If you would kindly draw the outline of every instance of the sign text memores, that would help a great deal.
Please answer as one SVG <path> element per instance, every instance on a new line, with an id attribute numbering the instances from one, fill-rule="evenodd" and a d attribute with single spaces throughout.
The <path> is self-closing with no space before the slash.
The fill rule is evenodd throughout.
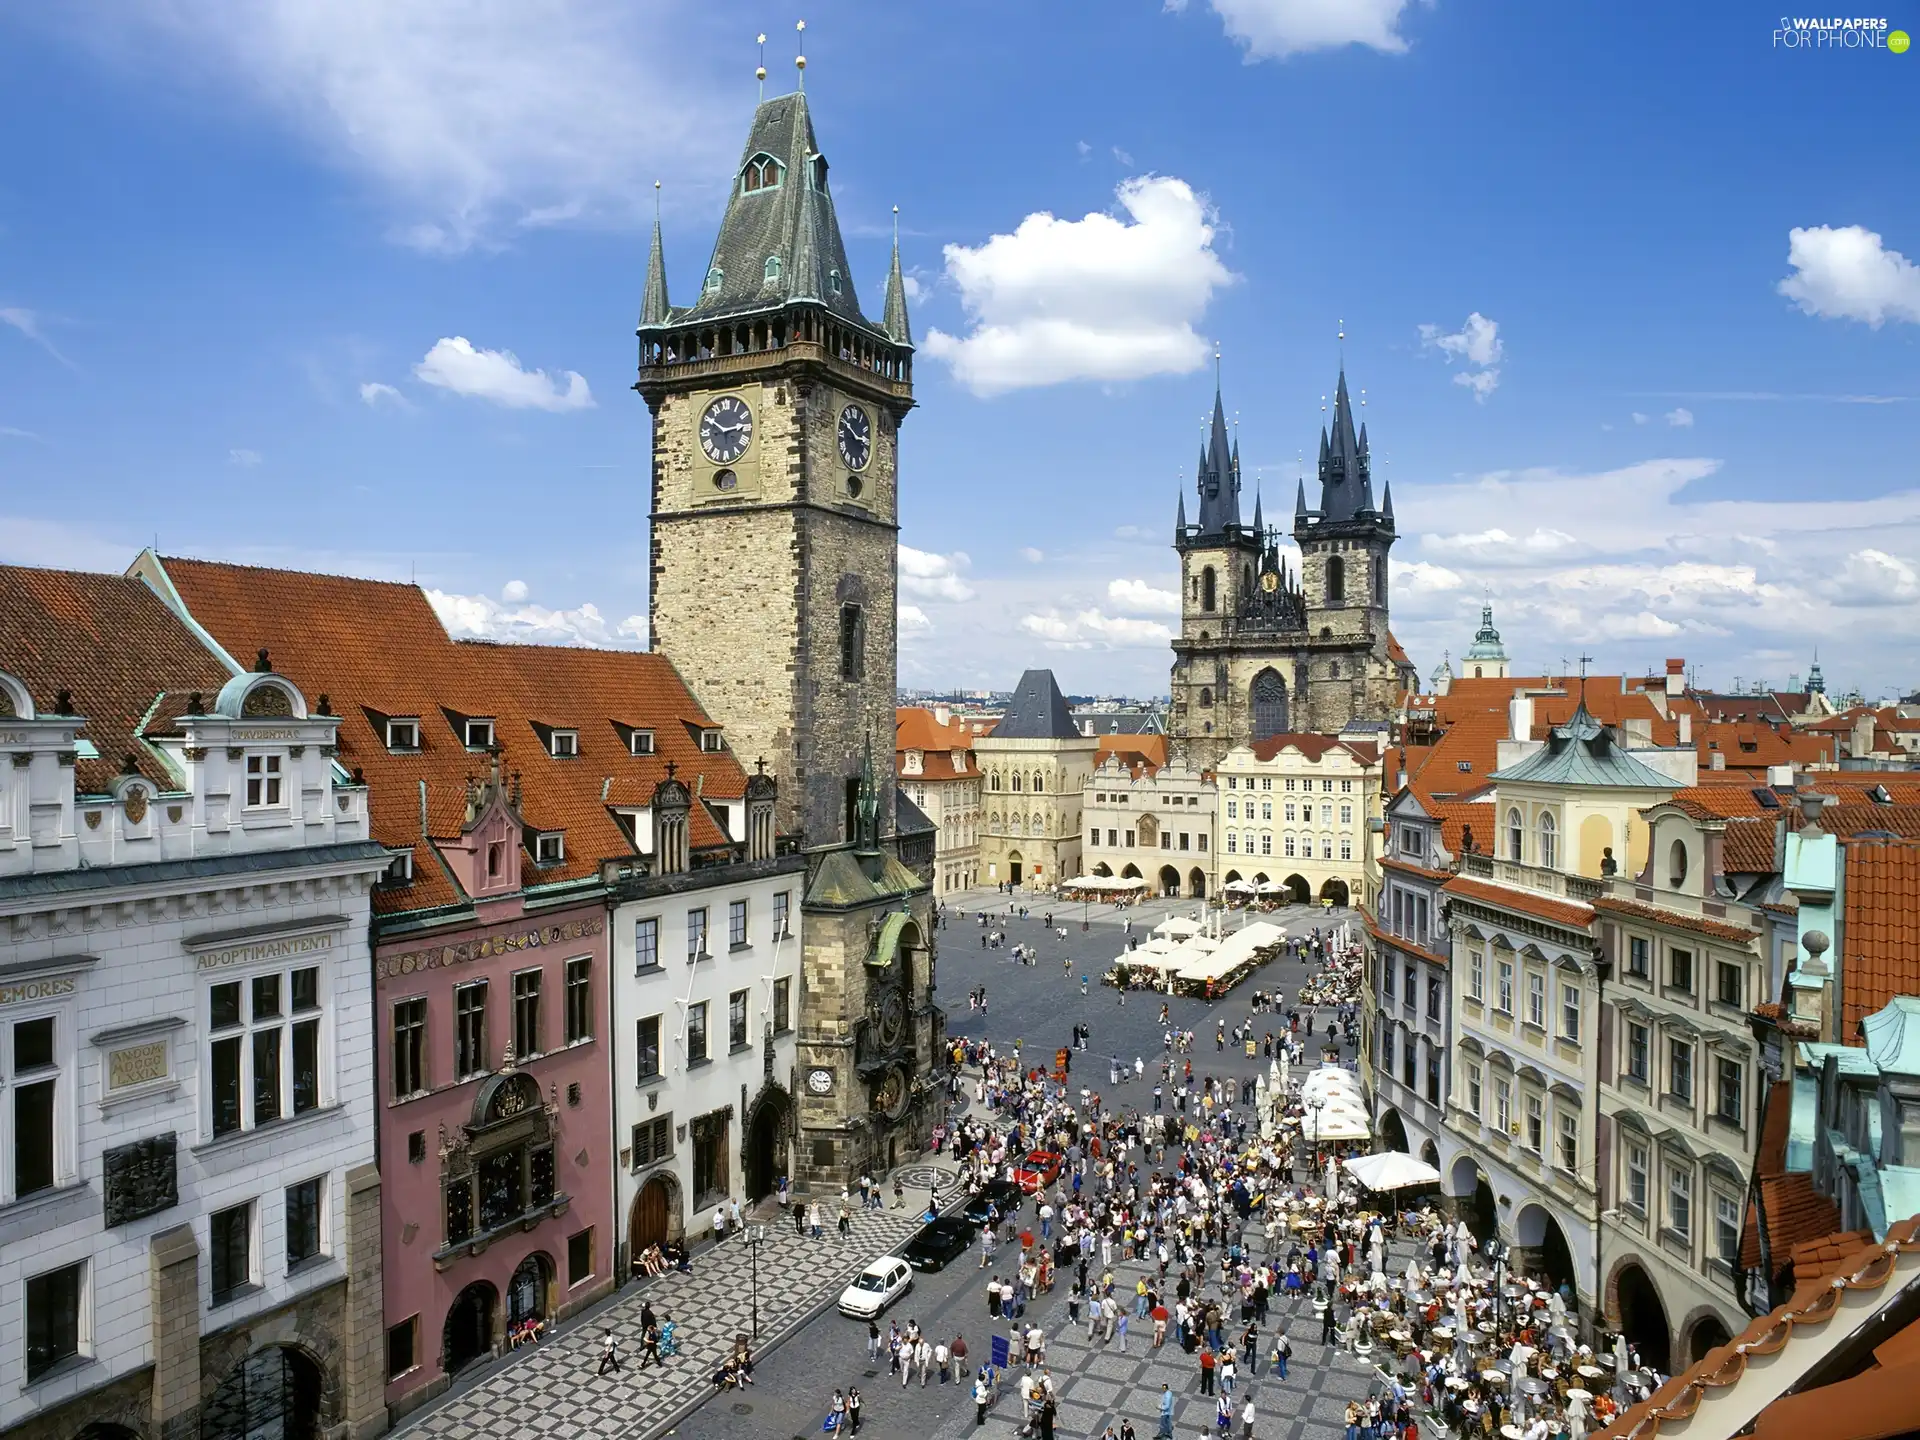
<path id="1" fill-rule="evenodd" d="M 493 956 L 564 943 L 600 933 L 604 927 L 604 918 L 589 918 L 551 926 L 484 937 L 480 939 L 379 957 L 375 966 L 376 980 L 462 964 Z"/>

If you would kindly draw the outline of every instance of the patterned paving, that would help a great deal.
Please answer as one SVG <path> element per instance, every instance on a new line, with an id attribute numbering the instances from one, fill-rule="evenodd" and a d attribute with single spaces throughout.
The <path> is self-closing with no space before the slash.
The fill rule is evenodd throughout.
<path id="1" fill-rule="evenodd" d="M 735 1335 L 751 1331 L 753 1272 L 750 1250 L 736 1239 L 698 1255 L 693 1275 L 670 1274 L 626 1290 L 613 1305 L 534 1348 L 513 1353 L 477 1384 L 412 1417 L 401 1429 L 415 1440 L 467 1440 L 510 1435 L 525 1440 L 652 1436 L 713 1394 L 709 1378 L 730 1352 Z M 891 1209 L 856 1213 L 850 1242 L 830 1230 L 819 1242 L 796 1235 L 790 1222 L 772 1224 L 758 1261 L 761 1352 L 785 1338 L 833 1298 L 866 1263 L 902 1243 L 918 1227 L 917 1211 Z M 662 1322 L 670 1314 L 677 1322 L 681 1353 L 658 1366 L 640 1369 L 641 1307 L 648 1300 Z M 603 1331 L 620 1337 L 621 1371 L 599 1376 Z"/>

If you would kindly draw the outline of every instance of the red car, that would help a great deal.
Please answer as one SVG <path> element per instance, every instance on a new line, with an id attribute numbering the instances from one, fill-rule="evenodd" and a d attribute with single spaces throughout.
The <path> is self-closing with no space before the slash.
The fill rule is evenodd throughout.
<path id="1" fill-rule="evenodd" d="M 1015 1168 L 1013 1175 L 1014 1182 L 1027 1194 L 1037 1194 L 1058 1179 L 1061 1169 L 1063 1158 L 1060 1153 L 1043 1150 L 1036 1150 L 1029 1153 L 1021 1164 Z"/>

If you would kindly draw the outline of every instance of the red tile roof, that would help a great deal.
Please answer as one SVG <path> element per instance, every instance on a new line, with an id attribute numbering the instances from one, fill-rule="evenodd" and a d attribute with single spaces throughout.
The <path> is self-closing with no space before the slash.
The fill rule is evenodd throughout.
<path id="1" fill-rule="evenodd" d="M 1379 863 L 1383 868 L 1419 877 L 1443 882 L 1450 877 L 1452 872 L 1427 868 L 1407 861 L 1391 857 L 1382 857 Z"/>
<path id="2" fill-rule="evenodd" d="M 1491 803 L 1451 801 L 1428 801 L 1423 799 L 1423 807 L 1441 822 L 1442 844 L 1449 853 L 1457 857 L 1465 852 L 1470 830 L 1474 851 L 1488 854 L 1494 837 L 1494 807 Z"/>
<path id="3" fill-rule="evenodd" d="M 1445 893 L 1497 907 L 1513 910 L 1575 929 L 1585 930 L 1590 926 L 1595 913 L 1591 906 L 1479 880 L 1457 874 L 1442 887 Z"/>
<path id="4" fill-rule="evenodd" d="M 1757 940 L 1763 934 L 1760 930 L 1693 915 L 1674 909 L 1602 895 L 1593 901 L 1593 908 L 1606 913 L 1626 916 L 1683 929 L 1714 938 L 1742 944 Z"/>
<path id="5" fill-rule="evenodd" d="M 76 783 L 81 794 L 105 794 L 129 755 L 146 778 L 165 790 L 180 782 L 138 737 L 180 732 L 165 721 L 185 710 L 187 694 L 199 690 L 209 708 L 232 672 L 141 582 L 123 576 L 19 567 L 0 567 L 0 668 L 27 684 L 38 714 L 51 714 L 60 689 L 71 691 L 71 709 L 88 720 L 81 735 L 95 745 L 100 758 L 76 761 Z"/>
<path id="6" fill-rule="evenodd" d="M 1722 872 L 1736 874 L 1769 874 L 1776 869 L 1775 853 L 1778 825 L 1774 818 L 1730 819 L 1723 833 Z"/>
<path id="7" fill-rule="evenodd" d="M 1134 778 L 1154 774 L 1168 762 L 1168 742 L 1166 736 L 1146 734 L 1106 734 L 1098 737 L 1095 762 L 1096 766 L 1111 756 L 1116 757 L 1129 768 Z"/>
<path id="8" fill-rule="evenodd" d="M 1790 1254 L 1795 1288 L 1810 1282 L 1817 1282 L 1839 1272 L 1842 1264 L 1859 1251 L 1861 1247 L 1872 1243 L 1874 1238 L 1871 1228 L 1851 1231 L 1827 1233 L 1793 1246 Z"/>
<path id="9" fill-rule="evenodd" d="M 1315 763 L 1335 749 L 1344 750 L 1364 765 L 1372 765 L 1380 759 L 1380 751 L 1374 742 L 1345 741 L 1335 736 L 1308 733 L 1291 733 L 1275 735 L 1252 743 L 1251 749 L 1256 759 L 1262 762 L 1270 761 L 1284 749 L 1293 749 Z"/>
<path id="10" fill-rule="evenodd" d="M 1840 940 L 1840 972 L 1843 983 L 1842 1043 L 1856 1041 L 1863 1018 L 1885 1007 L 1895 995 L 1920 993 L 1920 842 L 1854 839 L 1844 843 L 1844 910 Z"/>
<path id="11" fill-rule="evenodd" d="M 1371 913 L 1361 907 L 1368 932 L 1377 940 L 1390 945 L 1402 952 L 1417 957 L 1442 968 L 1451 968 L 1451 962 L 1449 957 L 1427 949 L 1406 938 L 1397 936 L 1382 928 Z"/>
<path id="12" fill-rule="evenodd" d="M 1849 838 L 1868 832 L 1883 832 L 1909 839 L 1920 839 L 1920 804 L 1908 803 L 1883 804 L 1848 802 L 1822 807 L 1819 824 L 1826 833 Z"/>
<path id="13" fill-rule="evenodd" d="M 232 655 L 249 655 L 264 645 L 280 671 L 311 696 L 327 692 L 340 715 L 339 760 L 369 781 L 372 837 L 391 847 L 415 847 L 414 884 L 376 891 L 375 908 L 390 913 L 458 903 L 464 898 L 432 847 L 422 842 L 420 782 L 426 781 L 427 830 L 435 840 L 457 837 L 464 821 L 467 777 L 486 769 L 486 757 L 467 751 L 455 726 L 461 717 L 492 718 L 505 769 L 522 772 L 522 815 L 530 826 L 566 831 L 564 864 L 522 871 L 524 883 L 544 885 L 593 877 L 601 860 L 635 853 L 610 807 L 643 807 L 671 761 L 681 779 L 708 801 L 742 801 L 746 779 L 738 757 L 700 749 L 700 732 L 714 726 L 665 657 L 643 652 L 462 642 L 450 639 L 423 592 L 414 586 L 181 559 L 165 559 L 165 572 L 194 618 Z M 394 753 L 385 745 L 386 717 L 419 717 L 419 751 Z M 695 850 L 725 844 L 725 837 L 704 805 L 694 805 L 689 837 Z M 578 730 L 578 756 L 555 758 L 540 727 Z M 654 754 L 634 756 L 626 738 L 632 728 L 653 731 Z"/>
<path id="14" fill-rule="evenodd" d="M 1650 1440 L 1661 1433 L 1682 1434 L 1708 1394 L 1739 1384 L 1750 1372 L 1765 1386 L 1767 1372 L 1783 1362 L 1766 1363 L 1793 1345 L 1801 1328 L 1830 1350 L 1889 1317 L 1890 1296 L 1877 1296 L 1903 1270 L 1896 1260 L 1920 1249 L 1920 1215 L 1891 1225 L 1884 1243 L 1866 1242 L 1836 1260 L 1824 1278 L 1797 1285 L 1791 1300 L 1750 1323 L 1742 1333 L 1663 1385 L 1649 1400 L 1631 1408 L 1598 1434 L 1595 1440 Z M 1920 1383 L 1920 1347 L 1914 1340 L 1920 1321 L 1910 1317 L 1871 1353 L 1879 1363 L 1863 1370 L 1853 1364 L 1812 1371 L 1804 1388 L 1777 1396 L 1760 1409 L 1751 1430 L 1756 1440 L 1794 1440 L 1810 1434 L 1825 1440 L 1878 1440 L 1912 1433 L 1916 1416 L 1914 1386 Z M 1829 1326 L 1846 1327 L 1838 1336 Z"/>
<path id="15" fill-rule="evenodd" d="M 968 726 L 951 720 L 943 726 L 932 711 L 921 707 L 898 707 L 896 711 L 896 776 L 907 777 L 906 752 L 913 749 L 922 752 L 921 769 L 909 778 L 928 783 L 937 783 L 978 777 L 980 773 L 973 755 L 974 735 Z M 952 760 L 956 752 L 962 757 L 958 768 Z"/>

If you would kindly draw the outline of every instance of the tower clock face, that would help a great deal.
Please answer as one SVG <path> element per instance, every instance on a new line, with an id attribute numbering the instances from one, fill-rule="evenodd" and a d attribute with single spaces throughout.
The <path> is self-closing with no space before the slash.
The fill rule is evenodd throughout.
<path id="1" fill-rule="evenodd" d="M 1273 593 L 1278 589 L 1279 579 L 1277 573 L 1269 571 L 1262 575 L 1260 583 L 1263 590 L 1268 593 Z"/>
<path id="2" fill-rule="evenodd" d="M 724 396 L 712 402 L 703 413 L 699 429 L 700 445 L 708 459 L 719 464 L 731 464 L 744 454 L 752 435 L 752 415 L 745 403 L 735 396 Z"/>
<path id="3" fill-rule="evenodd" d="M 838 447 L 840 456 L 849 469 L 863 470 L 870 460 L 872 451 L 871 421 L 865 411 L 857 405 L 849 404 L 841 412 L 838 424 Z"/>

